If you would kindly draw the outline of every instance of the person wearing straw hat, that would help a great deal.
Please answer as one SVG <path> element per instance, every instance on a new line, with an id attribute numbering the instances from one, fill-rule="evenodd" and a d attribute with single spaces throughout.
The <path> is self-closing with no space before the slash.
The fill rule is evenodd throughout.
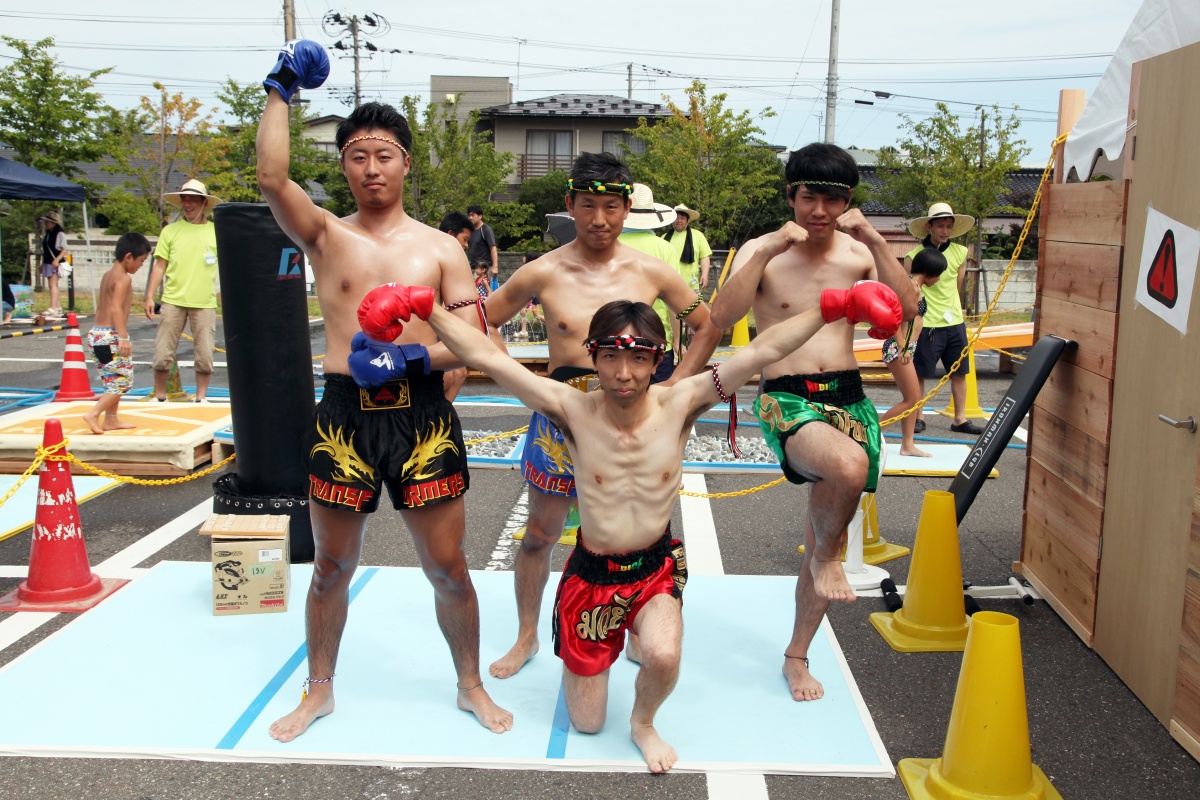
<path id="1" fill-rule="evenodd" d="M 159 236 L 145 296 L 145 316 L 154 321 L 154 297 L 160 282 L 165 280 L 152 366 L 154 373 L 154 395 L 160 402 L 165 401 L 169 372 L 176 359 L 176 350 L 185 325 L 189 326 L 194 343 L 194 363 L 197 403 L 205 400 L 213 369 L 217 298 L 217 250 L 214 224 L 208 219 L 208 214 L 221 199 L 208 193 L 205 183 L 189 178 L 178 191 L 162 194 L 164 202 L 180 209 L 181 218 L 163 228 Z"/>
<path id="2" fill-rule="evenodd" d="M 645 231 L 670 222 L 674 215 L 669 207 L 653 203 L 652 195 L 638 203 L 639 213 L 631 213 L 634 188 L 631 172 L 621 160 L 609 153 L 582 153 L 572 165 L 565 203 L 575 225 L 576 239 L 520 267 L 487 301 L 491 327 L 495 330 L 537 297 L 543 307 L 549 350 L 549 377 L 585 390 L 595 368 L 586 350 L 580 345 L 598 308 L 613 300 L 651 303 L 660 297 L 675 316 L 683 318 L 693 329 L 693 344 L 668 381 L 668 385 L 703 370 L 723 332 L 711 324 L 707 307 L 668 264 L 618 241 L 622 231 L 629 227 Z M 576 495 L 574 471 L 562 432 L 553 422 L 538 414 L 532 415 L 522 459 L 522 474 L 530 487 L 528 523 L 515 562 L 515 587 L 519 628 L 515 645 L 489 668 L 493 676 L 507 679 L 539 651 L 538 631 L 542 597 L 548 578 L 551 556 Z"/>
<path id="3" fill-rule="evenodd" d="M 40 274 L 46 280 L 50 295 L 49 306 L 46 312 L 46 318 L 60 318 L 64 316 L 60 305 L 59 278 L 65 276 L 67 249 L 66 235 L 62 227 L 62 217 L 58 211 L 49 211 L 38 217 L 44 226 L 45 231 L 42 241 L 42 263 Z"/>
<path id="4" fill-rule="evenodd" d="M 926 380 L 935 377 L 939 359 L 948 372 L 968 343 L 961 301 L 961 293 L 966 273 L 967 247 L 951 241 L 972 229 L 976 223 L 974 217 L 955 213 L 949 203 L 939 202 L 931 205 L 927 215 L 911 220 L 908 225 L 909 232 L 922 242 L 905 256 L 905 268 L 911 272 L 913 259 L 923 248 L 930 247 L 939 250 L 946 259 L 947 267 L 938 281 L 922 289 L 927 308 L 913 360 L 923 397 Z M 966 417 L 966 376 L 970 370 L 969 359 L 964 358 L 958 368 L 951 374 L 950 383 L 955 415 L 951 431 L 977 436 L 983 433 L 983 428 Z M 923 415 L 918 415 L 914 432 L 921 433 L 926 427 Z"/>
<path id="5" fill-rule="evenodd" d="M 655 234 L 655 230 L 671 223 L 676 213 L 669 205 L 655 202 L 652 189 L 644 184 L 634 182 L 630 202 L 630 210 L 618 239 L 622 243 L 673 266 L 674 254 L 669 245 Z M 666 352 L 659 362 L 653 377 L 654 382 L 662 382 L 670 378 L 674 370 L 677 358 L 681 358 L 683 350 L 680 333 L 680 323 L 661 299 L 657 299 L 651 304 L 666 329 Z"/>
<path id="6" fill-rule="evenodd" d="M 676 217 L 672 224 L 672 228 L 661 237 L 672 246 L 676 258 L 672 264 L 697 292 L 707 287 L 711 262 L 712 249 L 702 231 L 688 226 L 700 218 L 700 213 L 681 203 L 675 207 Z"/>

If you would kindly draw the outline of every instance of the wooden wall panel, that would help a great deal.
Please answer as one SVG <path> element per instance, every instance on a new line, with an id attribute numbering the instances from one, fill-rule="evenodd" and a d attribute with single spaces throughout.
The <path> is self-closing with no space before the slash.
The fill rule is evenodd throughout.
<path id="1" fill-rule="evenodd" d="M 1180 647 L 1187 649 L 1195 658 L 1200 658 L 1200 574 L 1189 571 L 1185 583 L 1185 592 L 1183 622 L 1181 630 Z"/>
<path id="2" fill-rule="evenodd" d="M 1108 451 L 1104 445 L 1046 410 L 1035 408 L 1031 416 L 1028 457 L 1062 480 L 1097 506 L 1103 508 L 1108 466 Z"/>
<path id="3" fill-rule="evenodd" d="M 1117 320 L 1118 314 L 1050 297 L 1043 297 L 1039 318 L 1041 322 L 1041 335 L 1054 334 L 1077 342 L 1077 348 L 1065 351 L 1060 358 L 1062 362 L 1074 365 L 1111 380 L 1113 373 Z"/>
<path id="4" fill-rule="evenodd" d="M 1026 521 L 1033 520 L 1071 551 L 1081 564 L 1094 573 L 1098 572 L 1100 553 L 1100 541 L 1103 525 L 1103 508 L 1096 505 L 1038 463 L 1029 460 L 1026 506 Z"/>
<path id="5" fill-rule="evenodd" d="M 1125 211 L 1127 181 L 1106 181 L 1075 184 L 1051 184 L 1046 187 L 1038 237 L 1059 241 L 1114 245 L 1124 245 Z"/>
<path id="6" fill-rule="evenodd" d="M 1061 614 L 1069 614 L 1068 624 L 1091 646 L 1091 636 L 1094 630 L 1096 589 L 1098 574 L 1081 561 L 1049 531 L 1036 520 L 1027 516 L 1021 556 L 1025 576 L 1036 580 L 1040 592 L 1047 594 L 1047 600 Z"/>
<path id="7" fill-rule="evenodd" d="M 1043 298 L 1053 298 L 1112 312 L 1118 311 L 1122 252 L 1122 248 L 1118 246 L 1042 240 L 1039 250 L 1039 280 Z"/>
<path id="8" fill-rule="evenodd" d="M 1180 647 L 1177 667 L 1174 706 L 1172 712 L 1172 718 L 1175 722 L 1183 724 L 1194 735 L 1200 734 L 1200 657 L 1189 652 Z"/>
<path id="9" fill-rule="evenodd" d="M 1077 428 L 1087 435 L 1107 446 L 1109 439 L 1110 415 L 1112 404 L 1112 385 L 1110 381 L 1084 369 L 1060 361 L 1051 373 L 1035 400 L 1034 407 L 1044 409 Z"/>

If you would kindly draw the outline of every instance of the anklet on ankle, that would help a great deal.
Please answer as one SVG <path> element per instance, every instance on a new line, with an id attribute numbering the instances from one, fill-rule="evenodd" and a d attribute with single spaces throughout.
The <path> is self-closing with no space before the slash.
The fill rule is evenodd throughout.
<path id="1" fill-rule="evenodd" d="M 792 659 L 801 660 L 806 668 L 809 668 L 809 657 L 795 656 L 785 654 L 785 658 Z"/>
<path id="2" fill-rule="evenodd" d="M 308 698 L 308 688 L 310 684 L 322 684 L 331 682 L 336 675 L 336 673 L 331 673 L 328 678 L 320 679 L 305 678 L 302 684 L 302 702 Z"/>
<path id="3" fill-rule="evenodd" d="M 468 692 L 478 688 L 482 687 L 483 683 L 481 680 L 480 682 L 473 686 L 464 688 L 465 687 L 457 687 L 460 692 Z"/>

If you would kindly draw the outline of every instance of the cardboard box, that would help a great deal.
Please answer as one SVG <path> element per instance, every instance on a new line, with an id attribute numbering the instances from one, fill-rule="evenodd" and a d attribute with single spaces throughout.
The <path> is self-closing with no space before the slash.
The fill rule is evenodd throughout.
<path id="1" fill-rule="evenodd" d="M 213 576 L 213 614 L 218 616 L 257 613 L 286 612 L 290 586 L 289 517 L 282 515 L 222 515 L 212 514 L 200 529 L 200 534 L 211 537 Z"/>

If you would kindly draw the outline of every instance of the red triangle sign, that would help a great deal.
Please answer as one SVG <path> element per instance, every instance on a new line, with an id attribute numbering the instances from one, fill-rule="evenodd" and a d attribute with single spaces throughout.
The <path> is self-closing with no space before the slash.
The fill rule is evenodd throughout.
<path id="1" fill-rule="evenodd" d="M 1179 289 L 1178 282 L 1176 249 L 1173 231 L 1169 229 L 1164 233 L 1148 274 L 1146 287 L 1150 296 L 1168 308 L 1173 308 L 1177 302 Z"/>

